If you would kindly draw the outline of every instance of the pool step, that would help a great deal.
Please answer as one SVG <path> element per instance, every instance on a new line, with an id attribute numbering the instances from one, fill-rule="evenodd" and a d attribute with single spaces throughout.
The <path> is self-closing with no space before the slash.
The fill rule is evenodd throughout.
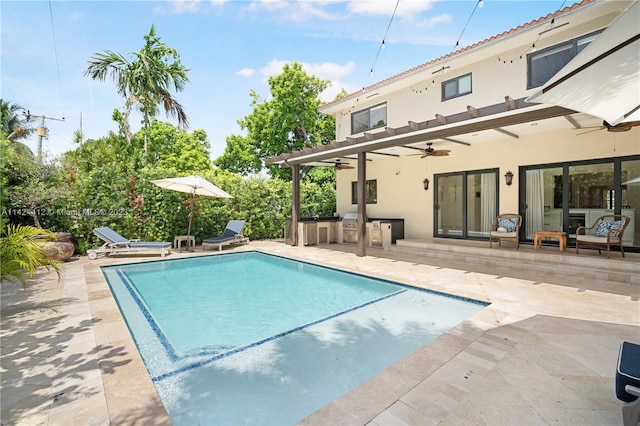
<path id="1" fill-rule="evenodd" d="M 404 239 L 386 249 L 392 253 L 422 255 L 430 258 L 462 265 L 476 264 L 491 269 L 509 268 L 544 274 L 545 273 L 581 279 L 616 282 L 620 283 L 640 285 L 640 253 L 625 253 L 626 257 L 622 259 L 621 252 L 612 252 L 609 260 L 606 256 L 606 252 L 599 255 L 593 250 L 584 250 L 580 255 L 576 255 L 574 249 L 569 248 L 564 252 L 559 252 L 558 247 L 544 247 L 540 250 L 536 250 L 530 245 L 521 245 L 519 251 L 507 243 L 503 243 L 503 247 L 499 247 L 496 242 L 491 249 L 487 242 L 469 241 L 462 241 L 453 243 L 436 241 Z"/>

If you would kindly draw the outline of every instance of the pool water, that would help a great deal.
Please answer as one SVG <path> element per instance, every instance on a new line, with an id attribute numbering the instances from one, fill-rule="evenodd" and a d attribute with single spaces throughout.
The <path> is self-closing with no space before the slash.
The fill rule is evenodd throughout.
<path id="1" fill-rule="evenodd" d="M 398 284 L 257 252 L 245 252 L 106 267 L 102 269 L 173 424 L 293 424 L 345 393 L 483 308 L 483 303 L 415 289 Z"/>

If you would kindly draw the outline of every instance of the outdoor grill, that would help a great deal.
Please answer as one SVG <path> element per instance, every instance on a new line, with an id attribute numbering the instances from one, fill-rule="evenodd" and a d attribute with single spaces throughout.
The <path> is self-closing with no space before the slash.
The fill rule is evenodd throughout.
<path id="1" fill-rule="evenodd" d="M 343 239 L 343 243 L 358 243 L 357 222 L 357 218 L 358 214 L 354 212 L 349 213 L 345 213 L 342 219 Z"/>

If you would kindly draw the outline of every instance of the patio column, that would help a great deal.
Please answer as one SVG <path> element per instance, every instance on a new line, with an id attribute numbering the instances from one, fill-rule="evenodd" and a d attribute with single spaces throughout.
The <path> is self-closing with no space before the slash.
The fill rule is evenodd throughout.
<path id="1" fill-rule="evenodd" d="M 357 180 L 358 178 L 357 187 L 358 216 L 357 221 L 358 245 L 356 255 L 362 257 L 366 256 L 366 191 L 366 152 L 359 152 L 357 160 Z"/>
<path id="2" fill-rule="evenodd" d="M 292 203 L 291 234 L 293 241 L 292 245 L 297 247 L 298 243 L 298 227 L 300 207 L 300 164 L 295 164 L 291 167 L 292 173 Z"/>

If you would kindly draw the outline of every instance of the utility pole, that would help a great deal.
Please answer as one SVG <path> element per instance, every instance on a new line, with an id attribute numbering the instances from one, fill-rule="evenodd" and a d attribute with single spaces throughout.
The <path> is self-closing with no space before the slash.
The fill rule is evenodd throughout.
<path id="1" fill-rule="evenodd" d="M 37 152 L 38 160 L 41 161 L 42 159 L 42 139 L 47 136 L 47 132 L 48 130 L 45 126 L 45 119 L 65 122 L 65 118 L 63 116 L 60 120 L 59 118 L 47 117 L 44 115 L 39 116 L 31 115 L 28 109 L 25 115 L 28 122 L 32 118 L 40 118 L 40 124 L 37 129 L 38 141 Z"/>

